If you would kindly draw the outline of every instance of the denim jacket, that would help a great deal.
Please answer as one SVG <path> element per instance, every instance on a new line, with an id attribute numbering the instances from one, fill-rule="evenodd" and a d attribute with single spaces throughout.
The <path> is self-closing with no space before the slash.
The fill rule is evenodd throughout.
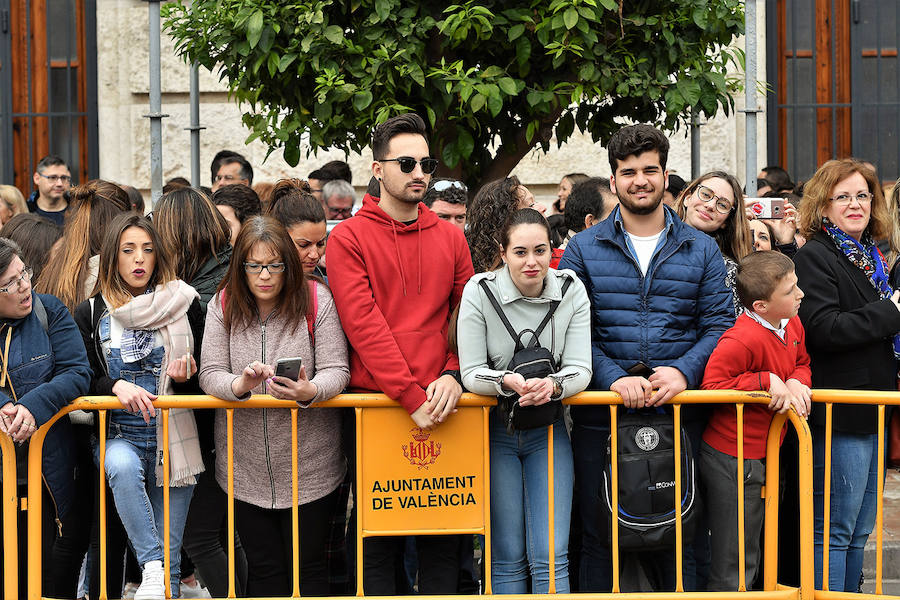
<path id="1" fill-rule="evenodd" d="M 24 319 L 0 320 L 0 348 L 4 348 L 9 335 L 9 350 L 3 352 L 4 361 L 8 368 L 9 384 L 0 393 L 0 406 L 14 401 L 22 404 L 34 415 L 36 427 L 40 427 L 71 401 L 87 393 L 92 374 L 81 337 L 72 317 L 66 308 L 55 296 L 31 293 L 33 298 L 38 295 L 47 313 L 48 331 L 46 331 L 33 310 Z M 53 499 L 58 519 L 62 518 L 70 507 L 74 491 L 74 443 L 69 418 L 62 418 L 50 429 L 44 441 L 42 463 L 44 480 Z"/>

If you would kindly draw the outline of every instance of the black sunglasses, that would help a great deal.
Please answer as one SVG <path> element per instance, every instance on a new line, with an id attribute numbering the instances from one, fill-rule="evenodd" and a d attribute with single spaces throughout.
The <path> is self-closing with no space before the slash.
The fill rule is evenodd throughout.
<path id="1" fill-rule="evenodd" d="M 399 164 L 400 168 L 403 173 L 411 173 L 418 163 L 421 167 L 424 174 L 433 174 L 437 168 L 439 161 L 434 158 L 425 158 L 418 160 L 404 155 L 403 157 L 388 159 L 380 159 L 379 162 L 396 162 Z"/>

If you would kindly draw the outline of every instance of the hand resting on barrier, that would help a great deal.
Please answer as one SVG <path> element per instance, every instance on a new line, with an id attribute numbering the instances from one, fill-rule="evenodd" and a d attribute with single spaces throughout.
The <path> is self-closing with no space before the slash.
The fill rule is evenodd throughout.
<path id="1" fill-rule="evenodd" d="M 9 402 L 0 409 L 0 430 L 9 435 L 15 442 L 22 443 L 28 439 L 36 430 L 37 426 L 34 418 L 30 411 L 22 404 L 16 404 Z"/>

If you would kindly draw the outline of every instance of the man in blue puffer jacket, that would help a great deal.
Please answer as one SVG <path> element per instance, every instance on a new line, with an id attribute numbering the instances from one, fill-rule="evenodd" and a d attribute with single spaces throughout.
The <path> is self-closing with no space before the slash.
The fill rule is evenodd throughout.
<path id="1" fill-rule="evenodd" d="M 618 392 L 629 409 L 661 405 L 685 389 L 698 387 L 707 361 L 721 334 L 735 322 L 730 293 L 725 285 L 726 271 L 721 253 L 712 238 L 682 223 L 676 214 L 661 202 L 667 183 L 666 163 L 669 144 L 663 133 L 648 124 L 622 127 L 611 139 L 607 147 L 612 174 L 610 182 L 621 203 L 606 220 L 572 237 L 558 268 L 574 270 L 585 285 L 592 302 L 592 329 L 593 379 L 591 389 Z M 611 589 L 611 565 L 606 517 L 601 504 L 602 473 L 607 461 L 606 445 L 610 431 L 608 406 L 579 406 L 572 409 L 576 488 L 583 522 L 583 540 L 579 583 L 581 592 L 605 592 Z M 684 410 L 684 426 L 698 449 L 705 415 Z M 674 559 L 671 551 L 648 557 L 654 563 L 664 563 L 664 585 L 672 592 Z M 685 565 L 685 590 L 694 587 L 691 552 Z"/>

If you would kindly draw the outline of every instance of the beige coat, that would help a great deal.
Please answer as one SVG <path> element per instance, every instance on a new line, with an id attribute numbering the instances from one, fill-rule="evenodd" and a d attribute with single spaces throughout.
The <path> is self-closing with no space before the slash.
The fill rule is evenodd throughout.
<path id="1" fill-rule="evenodd" d="M 257 360 L 273 366 L 278 358 L 302 357 L 307 375 L 320 391 L 312 402 L 328 399 L 340 393 L 349 382 L 347 346 L 330 291 L 322 284 L 317 286 L 318 306 L 315 322 L 315 349 L 311 348 L 306 320 L 302 320 L 293 332 L 284 317 L 276 312 L 263 322 L 242 330 L 226 331 L 219 296 L 214 296 L 208 307 L 199 377 L 201 387 L 206 393 L 225 400 L 242 400 L 234 395 L 231 384 L 247 364 Z M 234 482 L 236 499 L 264 508 L 281 509 L 291 507 L 291 422 L 289 409 L 240 409 L 234 411 Z M 340 415 L 336 409 L 309 408 L 301 410 L 298 417 L 298 468 L 300 505 L 311 502 L 331 493 L 344 477 L 346 466 L 341 450 Z M 215 423 L 216 479 L 227 490 L 226 418 L 224 410 L 218 410 Z M 251 391 L 255 394 L 266 394 L 264 384 Z"/>

